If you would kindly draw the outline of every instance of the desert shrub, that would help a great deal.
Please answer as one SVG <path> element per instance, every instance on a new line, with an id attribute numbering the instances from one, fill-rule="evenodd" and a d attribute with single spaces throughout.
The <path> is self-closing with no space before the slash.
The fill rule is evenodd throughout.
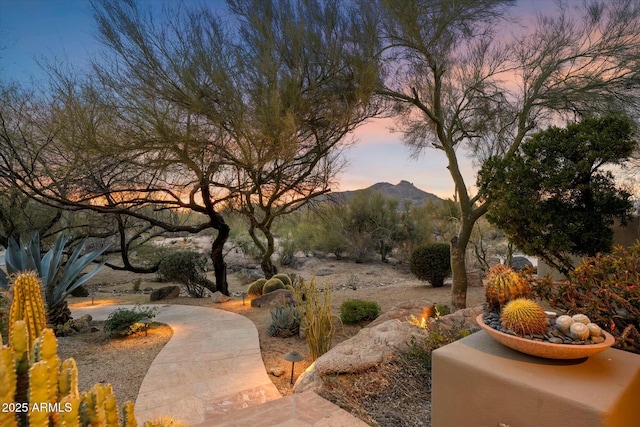
<path id="1" fill-rule="evenodd" d="M 300 327 L 304 333 L 309 349 L 310 358 L 313 362 L 319 357 L 330 349 L 333 336 L 335 332 L 334 319 L 332 311 L 332 293 L 330 288 L 326 285 L 320 290 L 318 289 L 314 277 L 310 282 L 301 281 L 296 288 L 296 297 L 299 303 L 298 308 L 300 315 Z"/>
<path id="2" fill-rule="evenodd" d="M 207 258 L 202 254 L 192 251 L 182 251 L 170 255 L 162 260 L 158 269 L 158 276 L 161 281 L 171 281 L 184 284 L 190 296 L 200 298 L 205 297 L 205 288 L 215 293 L 216 289 L 215 284 L 206 278 L 206 268 Z"/>
<path id="3" fill-rule="evenodd" d="M 371 321 L 375 319 L 379 316 L 381 310 L 379 304 L 374 301 L 370 301 L 354 299 L 344 301 L 341 305 L 341 319 L 343 323 L 350 324 L 366 321 Z"/>
<path id="4" fill-rule="evenodd" d="M 409 259 L 409 266 L 412 273 L 421 280 L 429 281 L 433 287 L 443 287 L 445 278 L 451 274 L 450 257 L 450 248 L 448 244 L 444 243 L 429 243 L 417 247 L 412 253 Z"/>
<path id="5" fill-rule="evenodd" d="M 283 307 L 277 307 L 271 314 L 272 321 L 267 331 L 270 336 L 275 336 L 284 338 L 294 336 L 299 333 L 300 323 L 300 316 L 295 306 L 292 305 L 288 305 Z"/>
<path id="6" fill-rule="evenodd" d="M 278 289 L 284 289 L 285 287 L 284 283 L 279 279 L 277 278 L 272 277 L 271 279 L 267 280 L 263 287 L 263 294 L 265 294 L 269 293 Z"/>
<path id="7" fill-rule="evenodd" d="M 142 329 L 144 326 L 138 322 L 145 318 L 153 319 L 157 313 L 157 308 L 135 306 L 133 309 L 124 308 L 120 308 L 109 315 L 105 322 L 104 327 L 105 332 L 110 336 L 127 336 L 135 333 Z"/>
<path id="8" fill-rule="evenodd" d="M 640 354 L 640 240 L 628 249 L 616 246 L 611 254 L 601 254 L 594 257 L 583 259 L 582 263 L 570 273 L 569 280 L 554 283 L 550 278 L 534 280 L 534 295 L 549 302 L 551 306 L 571 314 L 582 313 L 588 316 L 592 322 L 596 323 L 616 338 L 615 347 Z"/>
<path id="9" fill-rule="evenodd" d="M 281 266 L 289 265 L 293 259 L 296 251 L 296 243 L 292 238 L 282 239 L 278 252 L 278 259 Z"/>

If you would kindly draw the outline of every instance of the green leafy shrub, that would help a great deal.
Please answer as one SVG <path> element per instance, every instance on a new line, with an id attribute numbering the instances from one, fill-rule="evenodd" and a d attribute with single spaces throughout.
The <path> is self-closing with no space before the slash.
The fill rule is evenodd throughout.
<path id="1" fill-rule="evenodd" d="M 192 251 L 182 251 L 170 255 L 162 260 L 158 269 L 158 276 L 161 281 L 171 281 L 184 284 L 190 296 L 200 298 L 205 297 L 205 289 L 209 289 L 212 293 L 216 291 L 216 284 L 206 278 L 206 267 L 207 259 L 203 254 Z"/>
<path id="2" fill-rule="evenodd" d="M 344 301 L 341 305 L 341 319 L 343 323 L 350 324 L 366 321 L 371 321 L 375 319 L 379 316 L 381 310 L 379 304 L 374 301 L 370 301 L 354 299 Z"/>
<path id="3" fill-rule="evenodd" d="M 300 323 L 300 316 L 295 306 L 291 305 L 289 305 L 282 307 L 278 307 L 273 311 L 271 313 L 272 322 L 269 327 L 267 332 L 271 336 L 283 337 L 284 338 L 294 336 L 299 333 Z"/>
<path id="4" fill-rule="evenodd" d="M 640 240 L 628 249 L 616 246 L 611 254 L 601 254 L 594 257 L 583 259 L 582 263 L 570 273 L 569 280 L 554 283 L 550 278 L 534 280 L 534 295 L 549 302 L 551 306 L 570 314 L 582 313 L 588 316 L 592 322 L 596 323 L 616 338 L 615 347 L 628 351 L 640 354 Z"/>
<path id="5" fill-rule="evenodd" d="M 263 294 L 265 294 L 269 293 L 278 289 L 285 289 L 285 286 L 281 280 L 273 277 L 270 279 L 264 284 L 263 289 Z"/>
<path id="6" fill-rule="evenodd" d="M 104 327 L 105 332 L 110 336 L 127 336 L 135 333 L 142 329 L 144 325 L 140 324 L 139 321 L 145 318 L 154 319 L 157 313 L 157 308 L 135 306 L 133 309 L 123 308 L 118 309 L 109 315 L 105 322 Z"/>
<path id="7" fill-rule="evenodd" d="M 443 287 L 445 278 L 451 274 L 450 255 L 450 248 L 448 244 L 444 243 L 429 243 L 417 247 L 410 256 L 409 261 L 409 268 L 412 273 L 421 280 L 429 281 L 433 287 Z"/>

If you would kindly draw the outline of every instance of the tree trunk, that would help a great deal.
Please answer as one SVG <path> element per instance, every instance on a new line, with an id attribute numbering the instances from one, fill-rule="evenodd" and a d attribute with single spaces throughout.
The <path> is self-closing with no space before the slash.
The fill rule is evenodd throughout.
<path id="1" fill-rule="evenodd" d="M 273 236 L 269 231 L 261 230 L 264 234 L 267 239 L 267 246 L 262 256 L 261 264 L 261 268 L 264 274 L 267 279 L 271 278 L 273 275 L 277 274 L 277 268 L 272 262 L 271 258 L 275 251 L 275 244 Z"/>
<path id="2" fill-rule="evenodd" d="M 466 249 L 470 240 L 473 227 L 477 218 L 476 216 L 466 215 L 463 213 L 462 215 L 460 228 L 457 235 L 451 239 L 451 265 L 453 280 L 451 298 L 451 306 L 452 312 L 457 310 L 466 308 L 466 301 L 468 285 L 466 270 Z"/>
<path id="3" fill-rule="evenodd" d="M 223 248 L 230 234 L 230 228 L 223 220 L 222 223 L 217 223 L 215 228 L 218 230 L 218 234 L 215 240 L 213 241 L 211 249 L 211 258 L 213 263 L 216 285 L 216 289 L 225 295 L 229 295 L 227 276 L 227 266 L 223 254 Z"/>

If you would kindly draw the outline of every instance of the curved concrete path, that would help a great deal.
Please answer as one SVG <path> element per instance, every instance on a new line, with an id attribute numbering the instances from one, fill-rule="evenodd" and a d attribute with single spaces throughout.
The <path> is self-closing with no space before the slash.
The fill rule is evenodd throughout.
<path id="1" fill-rule="evenodd" d="M 185 421 L 190 425 L 211 426 L 244 426 L 248 427 L 271 426 L 368 426 L 359 419 L 311 392 L 283 398 L 267 375 L 261 355 L 258 333 L 254 324 L 244 316 L 218 309 L 181 305 L 151 305 L 158 308 L 157 321 L 170 325 L 174 334 L 152 363 L 142 383 L 135 405 L 136 417 L 140 425 L 146 421 L 164 414 Z M 133 308 L 133 306 L 91 306 L 71 309 L 74 317 L 90 314 L 94 320 L 103 320 L 119 307 Z"/>

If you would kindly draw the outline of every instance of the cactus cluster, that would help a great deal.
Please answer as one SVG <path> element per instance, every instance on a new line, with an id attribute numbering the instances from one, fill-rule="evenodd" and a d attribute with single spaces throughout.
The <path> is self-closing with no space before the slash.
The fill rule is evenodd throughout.
<path id="1" fill-rule="evenodd" d="M 278 307 L 273 311 L 271 313 L 272 322 L 268 329 L 268 334 L 271 336 L 283 337 L 284 338 L 296 335 L 299 333 L 300 323 L 300 316 L 295 306 L 291 305 L 289 305 L 282 307 Z"/>
<path id="2" fill-rule="evenodd" d="M 543 335 L 547 327 L 547 316 L 542 308 L 532 300 L 524 298 L 517 298 L 507 303 L 503 308 L 500 319 L 504 327 L 512 331 L 518 335 Z"/>
<path id="3" fill-rule="evenodd" d="M 268 279 L 261 278 L 249 284 L 247 291 L 248 297 L 254 298 L 278 289 L 288 289 L 293 291 L 292 280 L 287 274 L 277 274 Z"/>
<path id="4" fill-rule="evenodd" d="M 490 269 L 487 276 L 486 295 L 486 299 L 491 309 L 499 312 L 506 303 L 517 298 L 528 298 L 531 294 L 531 287 L 527 280 L 509 267 L 504 265 L 497 265 Z"/>
<path id="5" fill-rule="evenodd" d="M 13 282 L 14 296 L 11 307 L 11 313 L 20 313 L 22 318 L 17 314 L 12 319 L 8 345 L 4 345 L 0 335 L 0 407 L 8 409 L 0 411 L 0 427 L 38 427 L 42 426 L 65 427 L 112 426 L 137 427 L 132 402 L 124 403 L 121 418 L 118 413 L 116 399 L 111 385 L 97 383 L 89 391 L 80 393 L 78 389 L 78 373 L 75 361 L 71 358 L 61 362 L 57 352 L 57 340 L 52 329 L 44 327 L 44 306 L 41 299 L 30 293 L 27 299 L 23 294 L 33 291 L 35 285 L 40 293 L 38 282 L 34 283 L 34 274 L 24 273 L 16 276 Z M 172 419 L 162 419 L 146 422 L 144 426 L 176 426 L 180 425 Z"/>

